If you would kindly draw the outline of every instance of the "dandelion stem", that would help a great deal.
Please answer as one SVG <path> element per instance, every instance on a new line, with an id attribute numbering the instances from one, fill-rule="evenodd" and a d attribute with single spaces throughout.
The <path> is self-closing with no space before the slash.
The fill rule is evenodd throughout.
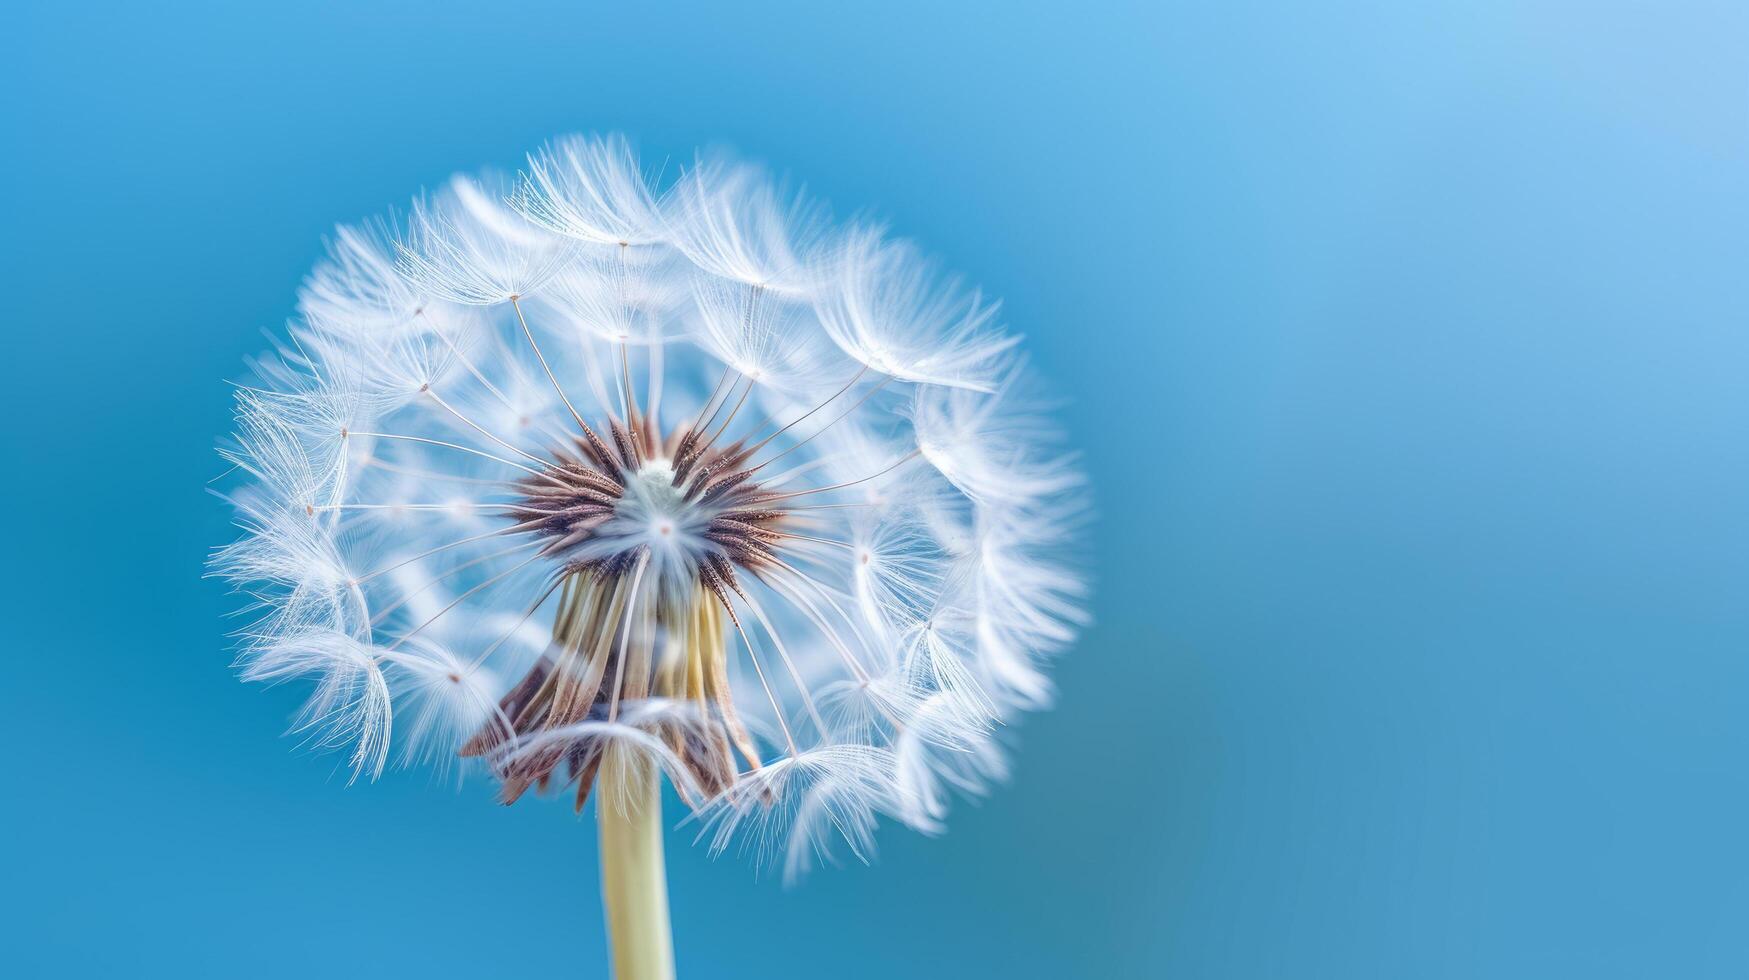
<path id="1" fill-rule="evenodd" d="M 603 898 L 616 980 L 671 980 L 675 976 L 662 843 L 660 780 L 650 761 L 631 752 L 609 747 L 597 801 Z"/>

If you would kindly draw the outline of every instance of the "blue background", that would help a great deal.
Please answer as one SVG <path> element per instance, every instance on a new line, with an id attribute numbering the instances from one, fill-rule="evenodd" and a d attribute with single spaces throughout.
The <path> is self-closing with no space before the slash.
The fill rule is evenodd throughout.
<path id="1" fill-rule="evenodd" d="M 1739 977 L 1749 974 L 1749 511 L 1749 11 L 1728 3 L 715 4 L 587 5 L 27 3 L 0 30 L 3 131 L 3 639 L 0 972 L 15 976 L 592 976 L 603 964 L 592 825 L 558 804 L 502 808 L 407 772 L 357 788 L 280 736 L 297 695 L 242 686 L 227 671 L 223 588 L 200 579 L 206 548 L 229 538 L 226 513 L 204 491 L 241 363 L 283 319 L 330 226 L 376 212 L 459 169 L 515 165 L 523 151 L 563 131 L 622 129 L 656 158 L 723 142 L 790 172 L 845 211 L 871 205 L 1000 296 L 1057 389 L 1098 486 L 1096 627 L 1060 666 L 1061 708 L 1025 723 L 1016 778 L 934 840 L 887 830 L 877 865 L 822 872 L 794 891 L 673 839 L 670 863 L 681 968 L 688 977 Z"/>

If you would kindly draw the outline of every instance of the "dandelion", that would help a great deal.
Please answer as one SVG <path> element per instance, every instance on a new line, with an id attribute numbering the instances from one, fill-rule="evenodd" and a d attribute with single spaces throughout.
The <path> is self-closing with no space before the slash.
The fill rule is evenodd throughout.
<path id="1" fill-rule="evenodd" d="M 312 745 L 342 750 L 349 776 L 376 779 L 391 761 L 495 779 L 502 802 L 563 790 L 578 811 L 595 797 L 610 942 L 619 977 L 673 975 L 661 837 L 661 785 L 670 785 L 713 852 L 739 846 L 793 878 L 841 855 L 867 860 L 881 819 L 939 833 L 955 797 L 980 794 L 1006 772 L 1004 727 L 1049 700 L 1048 661 L 1071 642 L 1084 618 L 1083 582 L 1072 561 L 1085 504 L 1080 474 L 1046 418 L 996 306 L 875 228 L 834 226 L 820 205 L 744 164 L 705 160 L 664 185 L 641 167 L 626 140 L 572 137 L 540 149 L 517 180 L 459 177 L 398 215 L 339 230 L 300 293 L 297 317 L 238 393 L 236 433 L 222 448 L 242 536 L 212 562 L 245 595 L 239 665 L 244 679 L 313 685 L 293 728 Z"/>

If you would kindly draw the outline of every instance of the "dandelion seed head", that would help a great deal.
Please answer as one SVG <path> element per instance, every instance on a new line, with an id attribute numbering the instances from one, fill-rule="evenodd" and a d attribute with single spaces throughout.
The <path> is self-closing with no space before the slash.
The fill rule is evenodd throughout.
<path id="1" fill-rule="evenodd" d="M 1005 725 L 1050 700 L 1049 666 L 1085 622 L 1085 587 L 1076 563 L 1085 511 L 1083 482 L 994 303 L 882 229 L 834 226 L 822 205 L 745 164 L 709 158 L 666 180 L 644 168 L 626 139 L 568 137 L 535 152 L 520 176 L 458 177 L 394 215 L 339 229 L 298 294 L 298 315 L 237 395 L 236 433 L 220 449 L 235 471 L 223 493 L 237 510 L 241 538 L 216 552 L 212 565 L 245 595 L 238 662 L 245 680 L 307 683 L 312 693 L 293 727 L 313 747 L 339 749 L 352 777 L 376 778 L 392 760 L 446 775 L 495 779 L 504 802 L 564 788 L 579 809 L 597 791 L 609 806 L 633 771 L 661 772 L 692 810 L 713 851 L 740 846 L 794 879 L 816 861 L 868 857 L 881 818 L 939 833 L 955 797 L 981 794 L 1005 774 Z"/>

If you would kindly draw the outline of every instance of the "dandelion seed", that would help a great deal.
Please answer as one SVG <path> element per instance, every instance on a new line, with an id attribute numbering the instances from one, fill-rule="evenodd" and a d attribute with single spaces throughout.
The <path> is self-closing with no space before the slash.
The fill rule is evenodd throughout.
<path id="1" fill-rule="evenodd" d="M 981 297 L 870 230 L 834 231 L 820 206 L 743 165 L 704 161 L 666 188 L 653 182 L 623 139 L 568 138 L 543 149 L 518 181 L 459 178 L 397 218 L 341 229 L 300 293 L 299 316 L 237 397 L 237 435 L 224 447 L 243 536 L 212 560 L 247 598 L 239 663 L 245 680 L 314 682 L 294 729 L 316 747 L 343 749 L 351 777 L 377 778 L 390 760 L 494 778 L 503 803 L 565 789 L 577 810 L 595 798 L 615 970 L 623 978 L 672 975 L 661 844 L 660 785 L 671 784 L 716 852 L 739 844 L 792 879 L 838 853 L 867 861 L 882 817 L 939 833 L 954 796 L 979 794 L 1005 773 L 1001 725 L 1049 699 L 1048 660 L 1071 642 L 1083 620 L 1083 583 L 1072 562 L 1084 504 L 1080 476 L 1035 405 L 1024 364 Z"/>

